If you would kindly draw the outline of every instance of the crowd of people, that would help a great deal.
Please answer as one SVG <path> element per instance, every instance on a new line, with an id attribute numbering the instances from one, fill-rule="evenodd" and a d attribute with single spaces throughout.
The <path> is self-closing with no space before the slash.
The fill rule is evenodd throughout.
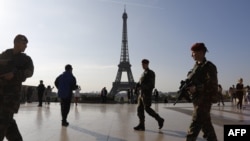
<path id="1" fill-rule="evenodd" d="M 235 88 L 235 85 L 233 85 L 229 88 L 228 92 L 232 103 L 235 105 L 236 105 L 237 109 L 244 109 L 243 103 L 248 104 L 250 103 L 250 89 L 249 85 L 245 86 L 244 86 L 243 82 L 243 78 L 240 78 L 238 81 Z"/>
<path id="2" fill-rule="evenodd" d="M 192 98 L 193 108 L 193 114 L 191 122 L 187 132 L 186 141 L 195 141 L 201 130 L 204 132 L 204 137 L 209 141 L 217 141 L 217 137 L 212 124 L 210 113 L 212 104 L 225 105 L 223 97 L 223 90 L 221 84 L 218 84 L 217 71 L 216 65 L 206 59 L 207 48 L 204 43 L 196 43 L 191 46 L 191 54 L 195 62 L 193 68 L 188 73 L 187 79 L 189 79 L 194 83 L 187 87 L 188 93 Z M 33 75 L 34 69 L 32 59 L 27 55 L 23 53 L 27 46 L 28 40 L 25 36 L 20 34 L 14 38 L 14 46 L 12 49 L 8 49 L 0 54 L 0 64 L 2 69 L 6 67 L 7 72 L 2 72 L 1 68 L 0 80 L 0 140 L 4 140 L 5 136 L 8 140 L 22 140 L 22 136 L 14 119 L 14 115 L 18 112 L 20 103 L 19 99 L 21 90 L 22 82 Z M 129 102 L 134 103 L 135 101 L 138 103 L 137 110 L 138 120 L 139 124 L 132 129 L 139 131 L 145 131 L 145 112 L 155 119 L 160 129 L 164 126 L 164 118 L 158 113 L 151 108 L 152 102 L 152 94 L 154 94 L 156 102 L 158 102 L 158 91 L 155 87 L 155 72 L 149 68 L 149 59 L 143 59 L 141 63 L 142 63 L 143 72 L 141 77 L 134 90 L 128 89 L 128 95 Z M 74 96 L 74 102 L 77 107 L 81 87 L 77 84 L 77 80 L 73 74 L 73 68 L 70 64 L 66 64 L 63 72 L 55 78 L 54 84 L 58 91 L 57 94 L 60 99 L 61 112 L 62 120 L 61 125 L 66 127 L 70 124 L 67 119 L 70 109 L 72 99 Z M 231 101 L 235 104 L 238 109 L 244 109 L 243 101 L 247 101 L 250 102 L 250 86 L 244 86 L 242 77 L 235 86 L 230 87 L 228 91 L 231 97 Z M 53 88 L 50 84 L 46 88 L 42 79 L 41 79 L 39 85 L 36 87 L 38 99 L 38 107 L 42 107 L 45 96 L 45 104 L 49 105 L 51 101 L 51 97 Z M 108 91 L 105 86 L 101 91 L 102 102 L 106 104 Z M 32 89 L 28 89 L 28 94 L 27 101 L 31 102 Z M 8 66 L 8 60 L 14 61 L 14 70 L 12 65 Z M 135 93 L 136 99 L 134 96 Z"/>

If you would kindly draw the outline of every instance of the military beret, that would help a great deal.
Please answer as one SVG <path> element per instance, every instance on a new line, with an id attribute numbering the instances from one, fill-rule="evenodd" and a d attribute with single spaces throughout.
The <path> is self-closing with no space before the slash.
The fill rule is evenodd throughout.
<path id="1" fill-rule="evenodd" d="M 192 45 L 191 50 L 194 51 L 202 51 L 207 52 L 208 51 L 204 43 L 196 43 Z"/>
<path id="2" fill-rule="evenodd" d="M 145 59 L 143 59 L 142 62 L 144 64 L 149 64 L 149 60 Z"/>
<path id="3" fill-rule="evenodd" d="M 16 43 L 18 41 L 26 41 L 24 42 L 28 43 L 28 39 L 26 38 L 27 37 L 21 34 L 18 34 L 14 39 L 14 43 Z"/>

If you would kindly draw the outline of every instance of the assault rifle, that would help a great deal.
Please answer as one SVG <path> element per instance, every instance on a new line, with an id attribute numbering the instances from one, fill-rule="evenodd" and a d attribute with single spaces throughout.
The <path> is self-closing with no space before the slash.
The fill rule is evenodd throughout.
<path id="1" fill-rule="evenodd" d="M 179 91 L 177 93 L 179 94 L 177 99 L 176 100 L 173 105 L 175 105 L 177 102 L 183 98 L 184 98 L 189 102 L 193 101 L 192 100 L 192 98 L 191 98 L 187 88 L 191 86 L 192 85 L 193 85 L 192 81 L 188 79 L 187 78 L 184 82 L 183 80 L 180 82 L 181 84 L 179 88 Z"/>
<path id="2" fill-rule="evenodd" d="M 194 99 L 197 98 L 189 94 L 188 87 L 193 86 L 191 85 L 199 86 L 203 85 L 197 80 L 197 77 L 202 73 L 203 67 L 209 62 L 207 61 L 205 62 L 199 67 L 197 66 L 190 71 L 189 70 L 187 78 L 184 82 L 182 79 L 181 84 L 179 88 L 179 91 L 177 92 L 179 95 L 175 102 L 174 101 L 174 105 L 180 100 L 184 97 L 188 102 L 190 102 Z"/>
<path id="3" fill-rule="evenodd" d="M 135 89 L 135 94 L 138 95 L 139 95 L 139 91 L 141 86 L 139 82 L 137 84 L 136 82 Z"/>

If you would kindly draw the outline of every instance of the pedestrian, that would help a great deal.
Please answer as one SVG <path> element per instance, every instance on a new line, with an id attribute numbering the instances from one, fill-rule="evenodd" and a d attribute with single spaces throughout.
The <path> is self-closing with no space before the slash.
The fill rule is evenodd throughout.
<path id="1" fill-rule="evenodd" d="M 44 83 L 43 85 L 43 80 L 40 80 L 40 82 L 38 86 L 37 86 L 38 100 L 38 104 L 39 102 L 38 107 L 42 107 L 43 96 L 46 88 L 45 87 Z"/>
<path id="2" fill-rule="evenodd" d="M 224 103 L 222 91 L 223 90 L 221 84 L 218 84 L 218 106 L 220 106 L 220 101 L 224 107 Z"/>
<path id="3" fill-rule="evenodd" d="M 234 94 L 233 90 L 234 92 L 233 87 L 229 87 L 228 91 L 230 98 L 231 102 L 233 102 L 233 92 Z"/>
<path id="4" fill-rule="evenodd" d="M 77 84 L 77 89 L 75 91 L 74 96 L 74 100 L 76 107 L 79 101 L 80 95 L 80 93 L 81 87 L 78 85 Z"/>
<path id="5" fill-rule="evenodd" d="M 244 87 L 243 80 L 241 77 L 238 81 L 238 83 L 236 85 L 236 95 L 238 99 L 237 108 L 238 109 L 242 109 L 242 105 L 244 92 Z"/>
<path id="6" fill-rule="evenodd" d="M 107 90 L 106 87 L 103 87 L 101 91 L 101 93 L 102 103 L 106 103 Z"/>
<path id="7" fill-rule="evenodd" d="M 137 104 L 138 104 L 138 98 L 140 94 L 139 85 L 139 83 L 135 83 L 137 84 L 134 86 L 134 103 Z"/>
<path id="8" fill-rule="evenodd" d="M 131 96 L 131 104 L 134 104 L 135 103 L 135 99 L 134 90 L 133 88 L 130 88 Z"/>
<path id="9" fill-rule="evenodd" d="M 155 102 L 155 103 L 159 103 L 158 102 L 159 93 L 157 89 L 155 88 L 154 92 Z"/>
<path id="10" fill-rule="evenodd" d="M 144 70 L 144 71 L 138 85 L 137 85 L 140 91 L 140 94 L 138 98 L 138 102 L 137 113 L 139 119 L 139 123 L 135 128 L 134 126 L 134 130 L 144 131 L 145 129 L 145 119 L 144 110 L 151 116 L 155 118 L 158 123 L 160 129 L 162 128 L 164 123 L 164 119 L 160 117 L 160 115 L 154 111 L 151 107 L 152 101 L 152 93 L 155 86 L 155 74 L 153 70 L 149 69 L 149 60 L 145 59 L 143 59 L 142 62 L 142 67 Z"/>
<path id="11" fill-rule="evenodd" d="M 250 102 L 250 86 L 249 85 L 245 88 L 247 88 L 246 93 L 246 97 L 248 105 Z"/>
<path id="12" fill-rule="evenodd" d="M 62 122 L 62 126 L 68 126 L 69 124 L 67 120 L 67 117 L 70 110 L 70 106 L 73 93 L 73 90 L 77 89 L 76 80 L 76 79 L 72 72 L 73 69 L 71 65 L 69 64 L 68 63 L 65 67 L 65 71 L 60 75 L 56 78 L 55 82 L 54 82 L 56 87 L 58 90 L 58 97 L 60 98 L 61 110 Z"/>
<path id="13" fill-rule="evenodd" d="M 188 88 L 189 92 L 192 96 L 194 110 L 193 111 L 192 121 L 189 128 L 186 138 L 186 141 L 196 141 L 198 135 L 201 130 L 204 132 L 204 137 L 209 141 L 217 141 L 217 136 L 216 136 L 214 128 L 212 124 L 211 119 L 210 113 L 212 104 L 218 102 L 218 95 L 217 97 L 218 89 L 217 69 L 216 67 L 213 63 L 207 60 L 206 59 L 205 55 L 207 51 L 207 49 L 204 43 L 196 43 L 191 47 L 192 55 L 192 56 L 195 62 L 195 64 L 193 68 L 189 74 L 187 79 L 192 79 L 190 80 L 194 83 Z"/>
<path id="14" fill-rule="evenodd" d="M 131 91 L 129 87 L 127 90 L 127 96 L 129 105 L 131 102 Z"/>
<path id="15" fill-rule="evenodd" d="M 0 140 L 2 141 L 6 137 L 7 140 L 14 141 L 23 141 L 22 136 L 19 130 L 15 120 L 13 117 L 18 112 L 20 104 L 20 96 L 22 84 L 25 80 L 33 75 L 34 69 L 32 58 L 27 55 L 24 52 L 27 47 L 28 39 L 24 35 L 18 34 L 14 39 L 14 47 L 6 50 L 0 54 L 0 91 Z"/>
<path id="16" fill-rule="evenodd" d="M 49 85 L 48 85 L 45 91 L 45 100 L 46 98 L 45 104 L 51 105 L 50 104 L 52 93 L 52 91 L 54 87 L 52 87 Z"/>
<path id="17" fill-rule="evenodd" d="M 30 103 L 32 102 L 32 98 L 31 100 L 33 92 L 33 89 L 30 85 L 27 89 L 27 102 Z"/>
<path id="18" fill-rule="evenodd" d="M 236 104 L 237 100 L 237 97 L 235 85 L 232 85 L 232 97 L 233 101 L 232 99 L 233 104 Z"/>

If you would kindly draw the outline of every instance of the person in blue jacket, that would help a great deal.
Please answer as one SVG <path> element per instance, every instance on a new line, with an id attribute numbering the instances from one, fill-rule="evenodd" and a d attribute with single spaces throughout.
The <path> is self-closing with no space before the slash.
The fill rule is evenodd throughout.
<path id="1" fill-rule="evenodd" d="M 72 73 L 73 68 L 72 67 L 70 64 L 67 64 L 65 67 L 65 71 L 60 75 L 56 78 L 55 82 L 54 82 L 56 87 L 58 90 L 58 97 L 60 98 L 61 106 L 62 124 L 62 126 L 68 126 L 69 124 L 67 120 L 67 117 L 70 110 L 71 101 L 73 93 L 73 89 L 74 91 L 77 87 L 76 79 L 74 75 Z"/>

